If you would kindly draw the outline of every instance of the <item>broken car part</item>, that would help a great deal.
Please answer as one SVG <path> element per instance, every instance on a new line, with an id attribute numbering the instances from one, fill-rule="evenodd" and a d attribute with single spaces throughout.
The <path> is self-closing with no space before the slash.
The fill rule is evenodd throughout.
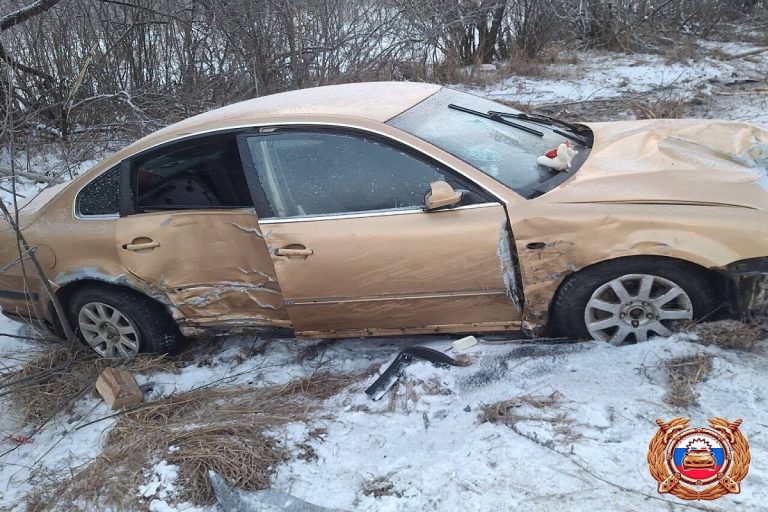
<path id="1" fill-rule="evenodd" d="M 377 401 L 381 399 L 384 395 L 397 381 L 405 368 L 416 359 L 432 362 L 435 366 L 440 367 L 457 366 L 457 362 L 454 359 L 439 351 L 425 347 L 417 346 L 400 351 L 393 361 L 374 383 L 369 386 L 365 392 L 372 400 Z"/>

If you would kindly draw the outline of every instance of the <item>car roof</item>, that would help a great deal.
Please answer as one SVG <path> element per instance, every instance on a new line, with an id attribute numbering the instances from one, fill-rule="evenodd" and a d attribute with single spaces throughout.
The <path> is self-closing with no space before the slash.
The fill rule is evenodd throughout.
<path id="1" fill-rule="evenodd" d="M 116 152 L 70 183 L 79 183 L 133 155 L 176 139 L 201 133 L 245 126 L 264 120 L 277 120 L 282 118 L 294 120 L 305 118 L 308 122 L 315 118 L 327 116 L 358 119 L 383 123 L 405 111 L 438 92 L 443 87 L 435 84 L 410 82 L 365 82 L 359 83 L 333 85 L 302 89 L 264 96 L 232 104 L 191 117 L 152 133 Z"/>
<path id="2" fill-rule="evenodd" d="M 204 113 L 181 122 L 176 126 L 194 125 L 220 119 L 244 120 L 262 116 L 307 114 L 330 115 L 340 115 L 364 118 L 381 122 L 387 121 L 437 92 L 442 87 L 433 84 L 406 82 L 366 82 L 360 83 L 324 86 L 278 93 L 240 102 Z"/>
<path id="3" fill-rule="evenodd" d="M 442 87 L 434 84 L 407 82 L 366 82 L 359 83 L 324 86 L 297 90 L 264 96 L 236 103 L 194 116 L 165 128 L 149 136 L 153 138 L 162 138 L 167 135 L 171 138 L 181 133 L 193 133 L 206 130 L 210 125 L 221 125 L 240 126 L 263 117 L 288 116 L 306 116 L 326 115 L 355 117 L 384 123 L 439 91 Z"/>
<path id="4" fill-rule="evenodd" d="M 365 82 L 359 83 L 324 86 L 291 91 L 264 96 L 236 103 L 209 111 L 183 120 L 148 135 L 117 152 L 103 163 L 111 165 L 117 161 L 147 149 L 185 136 L 217 130 L 246 126 L 251 123 L 258 123 L 260 119 L 299 118 L 306 117 L 307 121 L 319 116 L 337 116 L 363 119 L 368 121 L 385 122 L 414 106 L 439 91 L 442 87 L 434 84 L 410 82 Z"/>

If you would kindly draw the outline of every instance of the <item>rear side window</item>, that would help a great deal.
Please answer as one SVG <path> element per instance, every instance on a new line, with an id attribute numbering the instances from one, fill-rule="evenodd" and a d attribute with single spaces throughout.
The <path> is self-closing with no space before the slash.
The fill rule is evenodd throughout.
<path id="1" fill-rule="evenodd" d="M 77 198 L 76 205 L 77 214 L 81 216 L 109 216 L 118 215 L 119 209 L 120 165 L 112 168 L 93 180 L 81 190 Z"/>
<path id="2" fill-rule="evenodd" d="M 137 206 L 138 212 L 163 210 L 249 207 L 253 205 L 248 186 L 244 174 L 234 133 L 201 138 L 172 145 L 151 153 L 133 164 Z"/>

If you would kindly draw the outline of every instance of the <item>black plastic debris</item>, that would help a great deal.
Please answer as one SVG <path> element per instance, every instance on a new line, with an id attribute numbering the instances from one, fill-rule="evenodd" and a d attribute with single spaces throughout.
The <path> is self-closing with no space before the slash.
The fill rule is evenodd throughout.
<path id="1" fill-rule="evenodd" d="M 383 397 L 386 393 L 397 381 L 405 368 L 416 359 L 428 361 L 437 367 L 457 366 L 458 364 L 453 358 L 439 351 L 425 347 L 415 346 L 401 351 L 390 365 L 382 374 L 365 392 L 372 400 L 377 401 Z"/>

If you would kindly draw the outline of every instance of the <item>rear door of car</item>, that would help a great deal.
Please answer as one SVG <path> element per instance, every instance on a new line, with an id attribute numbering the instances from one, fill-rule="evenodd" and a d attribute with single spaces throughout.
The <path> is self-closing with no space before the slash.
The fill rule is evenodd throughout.
<path id="1" fill-rule="evenodd" d="M 255 325 L 290 326 L 270 257 L 260 230 L 240 159 L 235 133 L 218 133 L 175 142 L 143 153 L 124 163 L 122 190 L 127 192 L 121 201 L 121 218 L 117 221 L 116 236 L 117 249 L 124 267 L 148 284 L 148 292 L 165 294 L 185 317 L 188 327 L 217 327 L 234 330 Z"/>
<path id="2" fill-rule="evenodd" d="M 498 200 L 450 170 L 390 140 L 358 132 L 318 127 L 273 129 L 239 136 L 241 153 L 256 193 L 260 228 L 269 249 L 293 328 L 303 336 L 368 335 L 400 333 L 485 331 L 518 329 L 521 315 L 514 303 L 514 276 L 504 207 Z M 424 196 L 433 181 L 445 180 L 455 187 L 466 190 L 461 204 L 439 211 L 423 212 Z"/>

